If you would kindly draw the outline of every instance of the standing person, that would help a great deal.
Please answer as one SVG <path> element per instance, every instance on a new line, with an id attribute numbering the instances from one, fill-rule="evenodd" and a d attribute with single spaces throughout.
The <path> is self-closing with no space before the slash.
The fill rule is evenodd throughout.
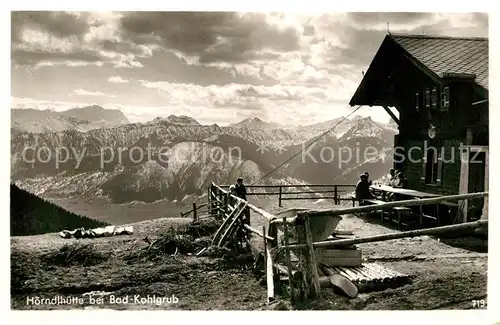
<path id="1" fill-rule="evenodd" d="M 234 186 L 235 186 L 235 191 L 237 196 L 242 199 L 246 201 L 246 195 L 247 193 L 245 185 L 243 183 L 243 179 L 242 177 L 238 177 L 237 182 Z"/>
<path id="2" fill-rule="evenodd" d="M 368 205 L 364 202 L 364 200 L 369 199 L 373 199 L 373 195 L 370 193 L 369 186 L 368 178 L 366 174 L 361 174 L 355 190 L 356 199 L 359 203 L 360 206 Z"/>
<path id="3" fill-rule="evenodd" d="M 243 183 L 243 179 L 242 177 L 238 177 L 237 182 L 235 186 L 235 191 L 237 196 L 242 199 L 246 201 L 247 201 L 246 195 L 247 195 L 246 187 Z M 244 222 L 249 225 L 250 225 L 250 211 L 248 207 L 245 207 L 244 214 L 245 214 L 245 218 Z"/>

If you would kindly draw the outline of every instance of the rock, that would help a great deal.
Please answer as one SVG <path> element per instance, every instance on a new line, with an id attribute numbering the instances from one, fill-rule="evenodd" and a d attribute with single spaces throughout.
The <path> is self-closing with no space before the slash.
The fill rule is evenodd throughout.
<path id="1" fill-rule="evenodd" d="M 353 308 L 357 310 L 361 310 L 365 308 L 366 306 L 366 301 L 358 297 L 355 298 L 350 300 L 350 302 Z"/>
<path id="2" fill-rule="evenodd" d="M 281 300 L 277 300 L 270 303 L 268 307 L 269 310 L 283 310 L 283 311 L 287 310 L 291 310 L 293 309 L 290 302 Z"/>

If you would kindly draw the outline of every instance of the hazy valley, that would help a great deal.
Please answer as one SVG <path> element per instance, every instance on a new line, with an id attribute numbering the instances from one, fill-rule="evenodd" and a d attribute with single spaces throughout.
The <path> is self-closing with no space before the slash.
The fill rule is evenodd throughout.
<path id="1" fill-rule="evenodd" d="M 103 220 L 115 222 L 118 215 L 129 222 L 172 215 L 177 216 L 186 205 L 203 198 L 210 183 L 227 184 L 233 183 L 237 176 L 244 176 L 247 185 L 257 181 L 296 153 L 304 151 L 258 184 L 354 184 L 360 172 L 369 171 L 374 179 L 384 175 L 393 163 L 391 154 L 384 154 L 384 149 L 392 147 L 394 134 L 398 131 L 391 125 L 383 125 L 358 116 L 344 121 L 340 118 L 308 126 L 296 127 L 272 124 L 256 118 L 250 118 L 229 126 L 203 125 L 190 116 L 173 116 L 158 118 L 146 123 L 130 123 L 121 112 L 93 106 L 61 112 L 13 109 L 11 128 L 11 179 L 16 185 L 45 199 L 54 201 L 69 210 Z M 364 157 L 363 153 L 366 147 L 373 147 L 379 153 L 372 157 Z M 316 137 L 337 124 L 336 128 L 317 142 L 308 147 Z M 350 148 L 351 153 L 342 152 L 342 147 Z"/>

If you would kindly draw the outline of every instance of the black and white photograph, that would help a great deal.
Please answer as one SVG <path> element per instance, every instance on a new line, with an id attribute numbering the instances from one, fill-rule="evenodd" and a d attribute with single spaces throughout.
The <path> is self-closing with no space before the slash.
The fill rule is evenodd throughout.
<path id="1" fill-rule="evenodd" d="M 489 143 L 489 14 L 485 12 L 337 12 L 151 11 L 11 11 L 10 53 L 10 310 L 50 310 L 329 311 L 488 310 L 488 212 L 490 156 Z"/>

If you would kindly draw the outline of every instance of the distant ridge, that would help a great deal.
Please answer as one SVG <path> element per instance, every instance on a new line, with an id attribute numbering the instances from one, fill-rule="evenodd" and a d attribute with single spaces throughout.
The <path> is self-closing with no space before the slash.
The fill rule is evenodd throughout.
<path id="1" fill-rule="evenodd" d="M 82 227 L 87 228 L 94 228 L 104 226 L 109 224 L 72 213 L 64 209 L 20 188 L 14 184 L 11 184 L 10 189 L 11 200 L 10 200 L 11 236 L 35 235 L 40 234 L 56 232 L 66 229 L 71 230 Z"/>

